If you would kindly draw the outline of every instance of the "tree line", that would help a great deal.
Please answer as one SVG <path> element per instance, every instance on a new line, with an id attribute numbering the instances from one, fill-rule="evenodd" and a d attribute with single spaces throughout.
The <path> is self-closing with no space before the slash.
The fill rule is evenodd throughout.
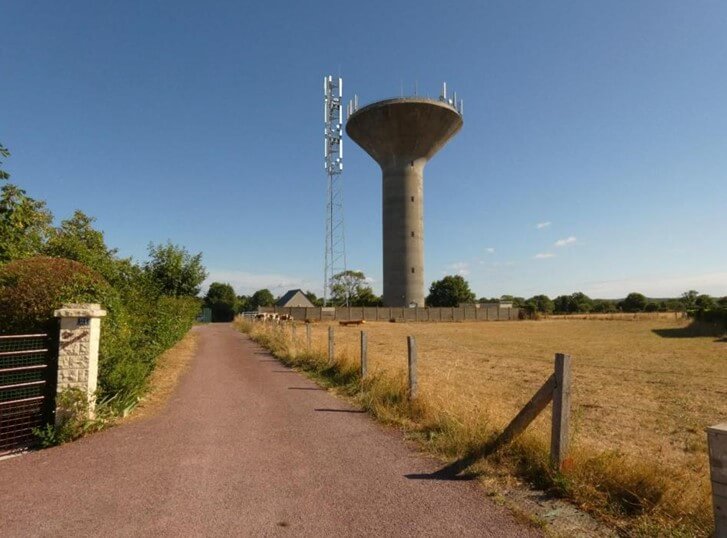
<path id="1" fill-rule="evenodd" d="M 540 294 L 528 298 L 510 295 L 477 298 L 466 279 L 460 275 L 449 275 L 431 283 L 425 306 L 436 307 L 455 307 L 468 304 L 498 304 L 506 302 L 522 310 L 529 316 L 556 314 L 666 312 L 685 312 L 695 315 L 700 312 L 716 311 L 727 308 L 727 297 L 716 298 L 690 290 L 675 298 L 648 298 L 643 293 L 633 292 L 622 299 L 594 299 L 581 292 L 558 296 L 552 299 L 548 295 Z M 236 313 L 256 310 L 260 307 L 273 306 L 278 299 L 267 289 L 261 289 L 250 295 L 236 295 L 231 285 L 215 282 L 210 287 L 204 303 L 213 310 L 213 319 L 222 321 L 232 319 Z M 346 271 L 334 276 L 332 282 L 329 306 L 383 306 L 382 297 L 375 295 L 364 274 L 359 271 Z M 315 306 L 323 306 L 323 299 L 306 290 L 305 294 Z"/>

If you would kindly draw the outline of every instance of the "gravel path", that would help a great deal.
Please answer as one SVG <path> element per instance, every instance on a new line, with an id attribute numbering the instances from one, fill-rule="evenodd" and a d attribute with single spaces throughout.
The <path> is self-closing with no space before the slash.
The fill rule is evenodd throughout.
<path id="1" fill-rule="evenodd" d="M 437 462 L 413 452 L 396 432 L 389 431 L 277 361 L 229 325 L 199 326 L 199 346 L 195 358 L 165 410 L 150 419 L 126 424 L 60 447 L 0 461 L 0 534 L 5 538 L 23 536 L 537 536 L 538 531 L 513 519 L 507 510 L 490 502 L 474 482 L 408 479 L 405 475 L 430 473 L 438 468 Z"/>

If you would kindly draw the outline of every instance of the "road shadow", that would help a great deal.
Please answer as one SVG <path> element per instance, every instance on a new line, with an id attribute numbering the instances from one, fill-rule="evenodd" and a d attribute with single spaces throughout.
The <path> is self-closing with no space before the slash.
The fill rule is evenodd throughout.
<path id="1" fill-rule="evenodd" d="M 313 391 L 325 391 L 325 389 L 317 387 L 288 387 L 288 390 L 294 390 Z"/>
<path id="2" fill-rule="evenodd" d="M 432 473 L 418 473 L 405 475 L 406 479 L 417 480 L 435 480 L 458 481 L 467 481 L 475 479 L 481 475 L 481 472 L 469 471 L 467 469 L 478 461 L 489 456 L 497 450 L 500 446 L 494 441 L 486 444 L 460 459 L 453 462 Z"/>
<path id="3" fill-rule="evenodd" d="M 363 410 L 340 409 L 322 408 L 317 408 L 313 411 L 319 412 L 323 412 L 344 413 L 348 413 L 361 414 L 367 412 Z"/>

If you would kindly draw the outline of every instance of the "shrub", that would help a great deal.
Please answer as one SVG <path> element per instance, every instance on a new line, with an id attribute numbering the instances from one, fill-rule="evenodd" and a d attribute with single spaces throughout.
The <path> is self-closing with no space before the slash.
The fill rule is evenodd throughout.
<path id="1" fill-rule="evenodd" d="M 107 304 L 114 301 L 114 291 L 101 276 L 81 263 L 59 258 L 36 257 L 10 262 L 0 267 L 0 333 L 14 333 L 48 331 L 53 330 L 56 325 L 52 312 L 64 303 L 90 302 Z"/>
<path id="2" fill-rule="evenodd" d="M 99 303 L 107 310 L 107 316 L 103 318 L 99 354 L 99 399 L 108 399 L 117 410 L 126 410 L 142 393 L 148 376 L 154 368 L 156 357 L 179 340 L 191 327 L 200 307 L 200 300 L 190 297 L 165 297 L 153 292 L 141 282 L 127 288 L 123 295 L 110 286 L 99 274 L 78 262 L 60 258 L 38 257 L 11 262 L 0 267 L 0 333 L 47 332 L 54 333 L 58 328 L 52 312 L 64 303 Z"/>

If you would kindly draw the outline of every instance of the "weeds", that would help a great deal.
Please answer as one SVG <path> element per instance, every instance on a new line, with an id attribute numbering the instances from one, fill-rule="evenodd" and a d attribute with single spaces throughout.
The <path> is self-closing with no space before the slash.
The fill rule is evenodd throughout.
<path id="1" fill-rule="evenodd" d="M 92 414 L 86 393 L 79 389 L 66 389 L 57 395 L 56 399 L 57 413 L 57 419 L 55 424 L 47 424 L 41 428 L 35 428 L 33 431 L 43 448 L 55 446 L 75 440 L 87 434 L 99 431 L 113 421 L 117 413 L 117 408 L 113 399 L 98 402 Z"/>

